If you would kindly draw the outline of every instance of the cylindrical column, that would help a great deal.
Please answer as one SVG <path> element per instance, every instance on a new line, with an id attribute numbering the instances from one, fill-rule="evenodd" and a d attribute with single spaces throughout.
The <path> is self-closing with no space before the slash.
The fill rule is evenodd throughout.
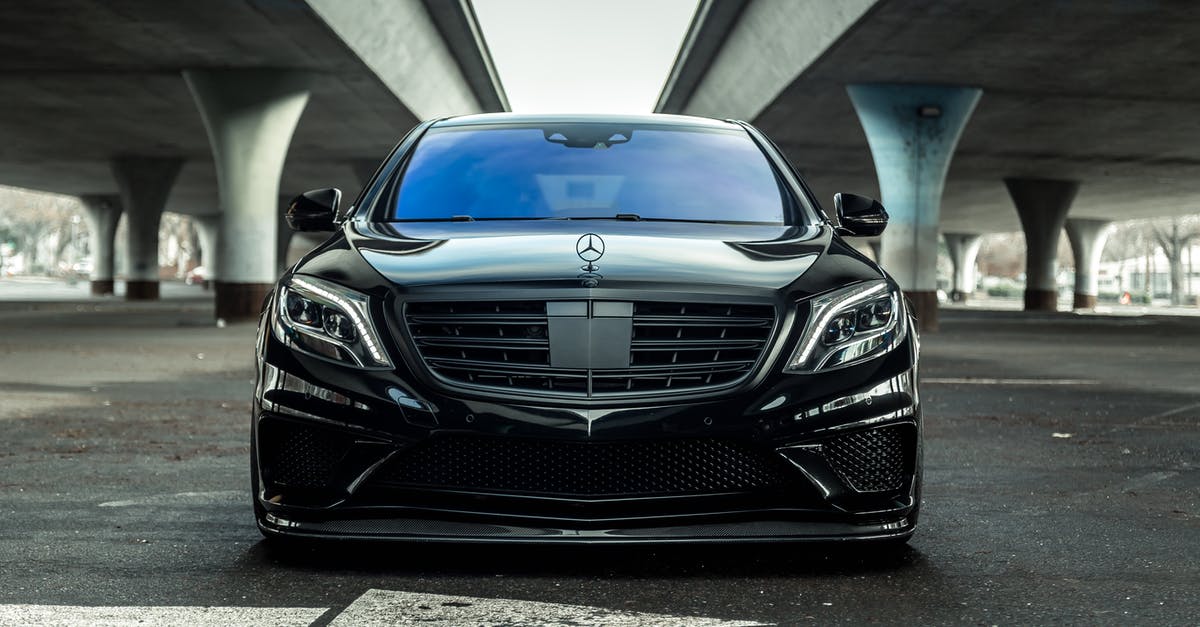
<path id="1" fill-rule="evenodd" d="M 880 238 L 871 238 L 867 243 L 874 259 L 878 263 L 882 257 L 882 242 Z"/>
<path id="2" fill-rule="evenodd" d="M 211 288 L 216 276 L 218 276 L 219 259 L 217 243 L 219 239 L 219 232 L 221 219 L 219 215 L 205 215 L 203 216 L 195 216 L 192 221 L 199 240 L 200 252 L 200 264 L 204 267 L 205 275 L 203 287 L 207 290 Z"/>
<path id="3" fill-rule="evenodd" d="M 1075 267 L 1075 284 L 1073 308 L 1078 309 L 1095 309 L 1098 293 L 1098 274 L 1103 248 L 1108 238 L 1110 221 L 1101 219 L 1081 218 L 1067 218 L 1065 228 L 1071 245 Z"/>
<path id="4" fill-rule="evenodd" d="M 276 214 L 276 261 L 277 269 L 276 276 L 281 276 L 288 266 L 289 251 L 290 245 L 296 232 L 291 229 L 286 220 L 286 210 L 294 196 L 280 195 L 278 199 L 278 204 Z"/>
<path id="5" fill-rule="evenodd" d="M 1057 287 L 1055 277 L 1056 273 L 1058 244 L 1066 217 L 1079 186 L 1077 181 L 1025 178 L 1005 178 L 1004 182 L 1015 205 L 1022 225 L 1026 242 L 1026 270 L 1025 311 L 1057 311 Z"/>
<path id="6" fill-rule="evenodd" d="M 158 157 L 118 157 L 110 164 L 120 192 L 123 207 L 127 217 L 126 300 L 155 300 L 159 298 L 158 240 L 161 216 L 172 187 L 183 164 L 183 159 Z"/>
<path id="7" fill-rule="evenodd" d="M 121 213 L 120 197 L 113 195 L 86 195 L 80 197 L 89 226 L 90 240 L 90 251 L 93 261 L 93 266 L 90 276 L 91 294 L 94 296 L 114 294 L 115 259 L 114 248 L 116 231 Z"/>
<path id="8" fill-rule="evenodd" d="M 937 330 L 936 269 L 941 198 L 946 174 L 956 145 L 966 124 L 982 93 L 978 88 L 946 86 L 859 84 L 846 87 L 867 138 L 872 153 L 884 205 L 891 218 L 882 237 L 880 263 L 898 282 L 913 304 L 920 327 L 924 330 Z"/>
<path id="9" fill-rule="evenodd" d="M 189 71 L 183 73 L 202 116 L 208 135 L 216 166 L 222 215 L 218 247 L 220 260 L 216 286 L 216 316 L 221 319 L 252 319 L 258 315 L 262 302 L 278 275 L 277 241 L 279 182 L 291 138 L 309 97 L 307 76 L 301 73 L 273 70 L 229 70 Z"/>
<path id="10" fill-rule="evenodd" d="M 360 186 L 365 187 L 379 167 L 381 163 L 381 159 L 375 158 L 359 158 L 351 160 L 351 167 Z"/>
<path id="11" fill-rule="evenodd" d="M 966 302 L 975 289 L 975 263 L 981 242 L 981 235 L 970 233 L 943 233 L 953 268 L 953 281 L 951 299 L 957 302 Z"/>

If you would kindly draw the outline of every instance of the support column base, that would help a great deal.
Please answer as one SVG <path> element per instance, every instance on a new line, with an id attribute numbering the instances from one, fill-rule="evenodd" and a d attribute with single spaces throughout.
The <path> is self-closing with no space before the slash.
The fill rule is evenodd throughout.
<path id="1" fill-rule="evenodd" d="M 1027 311 L 1057 311 L 1058 293 L 1053 290 L 1040 290 L 1026 289 L 1024 293 L 1024 309 Z"/>
<path id="2" fill-rule="evenodd" d="M 102 279 L 100 280 L 94 280 L 90 281 L 90 293 L 94 296 L 99 296 L 112 295 L 114 292 L 114 279 Z"/>
<path id="3" fill-rule="evenodd" d="M 1092 294 L 1085 294 L 1076 292 L 1074 295 L 1073 306 L 1074 309 L 1095 309 L 1097 302 L 1097 296 Z"/>
<path id="4" fill-rule="evenodd" d="M 971 293 L 957 290 L 952 291 L 950 297 L 953 302 L 965 304 L 968 300 Z"/>
<path id="5" fill-rule="evenodd" d="M 126 300 L 158 300 L 160 296 L 159 281 L 155 280 L 127 280 L 126 285 L 125 296 Z"/>
<path id="6" fill-rule="evenodd" d="M 255 320 L 259 317 L 265 300 L 273 288 L 273 283 L 238 283 L 215 281 L 215 314 L 216 318 L 232 322 L 239 321 Z"/>
<path id="7" fill-rule="evenodd" d="M 916 318 L 919 330 L 923 332 L 934 332 L 938 330 L 938 300 L 936 291 L 905 291 L 905 295 L 911 304 L 912 312 Z"/>

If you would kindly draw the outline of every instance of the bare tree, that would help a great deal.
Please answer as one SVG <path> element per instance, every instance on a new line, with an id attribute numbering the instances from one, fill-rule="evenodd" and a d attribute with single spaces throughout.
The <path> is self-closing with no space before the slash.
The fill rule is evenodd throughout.
<path id="1" fill-rule="evenodd" d="M 1193 217 L 1174 217 L 1152 221 L 1150 225 L 1154 241 L 1168 260 L 1171 292 L 1170 299 L 1172 305 L 1183 305 L 1185 290 L 1184 254 L 1193 241 L 1200 241 L 1200 222 Z"/>
<path id="2" fill-rule="evenodd" d="M 18 188 L 0 187 L 0 225 L 17 253 L 24 254 L 28 266 L 26 270 L 33 273 L 46 274 L 55 272 L 61 264 L 63 255 L 69 246 L 76 244 L 81 230 L 72 228 L 72 217 L 78 215 L 81 210 L 78 200 L 73 197 L 31 191 Z"/>

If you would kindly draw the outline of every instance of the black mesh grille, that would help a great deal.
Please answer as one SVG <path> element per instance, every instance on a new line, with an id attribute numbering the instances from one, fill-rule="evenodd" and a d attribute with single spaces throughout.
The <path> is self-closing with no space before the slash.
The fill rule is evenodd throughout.
<path id="1" fill-rule="evenodd" d="M 821 444 L 822 453 L 841 480 L 854 490 L 860 492 L 875 492 L 897 490 L 903 487 L 912 471 L 914 451 L 912 445 L 911 428 L 903 425 L 898 425 L 857 432 L 834 438 Z"/>
<path id="2" fill-rule="evenodd" d="M 501 493 L 592 497 L 615 496 L 643 496 L 743 492 L 781 486 L 789 480 L 781 459 L 771 452 L 761 452 L 741 442 L 711 439 L 647 440 L 620 442 L 574 442 L 459 436 L 436 437 L 402 453 L 376 476 L 376 481 L 399 486 L 467 490 Z"/>
<path id="3" fill-rule="evenodd" d="M 329 487 L 338 464 L 344 459 L 352 444 L 351 438 L 334 431 L 319 429 L 277 419 L 265 421 L 261 424 L 259 437 L 261 462 L 264 480 L 277 487 L 308 489 L 321 489 Z"/>
<path id="4" fill-rule="evenodd" d="M 651 302 L 632 302 L 631 337 L 628 368 L 589 370 L 551 367 L 550 328 L 545 301 L 409 302 L 404 313 L 415 346 L 429 369 L 451 382 L 480 386 L 580 396 L 601 396 L 610 394 L 683 390 L 732 385 L 748 376 L 766 348 L 774 326 L 774 308 L 769 305 Z"/>

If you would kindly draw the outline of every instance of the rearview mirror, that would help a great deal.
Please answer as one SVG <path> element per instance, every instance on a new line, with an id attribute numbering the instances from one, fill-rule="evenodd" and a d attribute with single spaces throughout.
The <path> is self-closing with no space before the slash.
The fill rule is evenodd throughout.
<path id="1" fill-rule="evenodd" d="M 834 195 L 834 204 L 839 223 L 839 229 L 843 234 L 855 236 L 876 236 L 881 234 L 887 226 L 888 214 L 882 205 L 877 201 L 871 198 L 847 193 L 839 193 Z"/>
<path id="2" fill-rule="evenodd" d="M 338 207 L 340 203 L 341 191 L 335 188 L 326 188 L 304 192 L 292 200 L 286 210 L 285 217 L 291 229 L 302 232 L 321 231 L 332 231 L 336 228 Z"/>

